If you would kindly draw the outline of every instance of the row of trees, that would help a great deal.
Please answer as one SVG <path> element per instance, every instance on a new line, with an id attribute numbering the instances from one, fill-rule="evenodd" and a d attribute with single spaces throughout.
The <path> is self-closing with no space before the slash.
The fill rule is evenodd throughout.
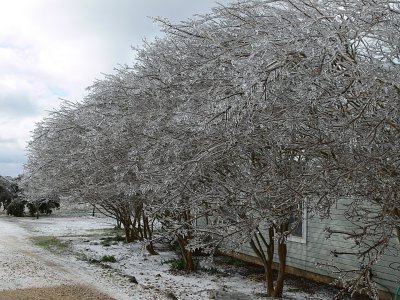
<path id="1" fill-rule="evenodd" d="M 27 209 L 30 216 L 36 216 L 38 219 L 40 213 L 45 214 L 51 214 L 53 209 L 58 209 L 60 206 L 60 201 L 59 196 L 53 193 L 46 198 L 29 197 L 29 199 L 25 196 L 24 191 L 19 187 L 23 176 L 19 176 L 14 178 L 10 177 L 6 177 L 0 176 L 0 208 L 3 207 L 3 209 L 7 211 L 7 215 L 11 215 L 13 216 L 20 217 L 24 216 Z"/>
<path id="2" fill-rule="evenodd" d="M 19 190 L 17 182 L 13 178 L 0 176 L 0 209 L 2 205 L 5 210 L 12 201 L 13 199 L 17 198 Z"/>
<path id="3" fill-rule="evenodd" d="M 214 8 L 211 13 L 176 24 L 157 18 L 166 36 L 136 50 L 136 64 L 117 68 L 116 73 L 94 83 L 81 103 L 67 102 L 36 126 L 28 150 L 25 189 L 34 197 L 57 193 L 95 204 L 124 224 L 127 241 L 143 240 L 153 255 L 153 224 L 156 220 L 163 226 L 163 233 L 179 242 L 188 271 L 194 270 L 193 251 L 199 248 L 212 251 L 218 246 L 248 242 L 264 263 L 268 296 L 282 296 L 288 236 L 298 225 L 293 218 L 300 220 L 305 202 L 310 216 L 329 218 L 332 206 L 343 196 L 353 199 L 345 216 L 360 227 L 346 233 L 359 245 L 352 253 L 364 262 L 354 276 L 343 283 L 347 289 L 355 290 L 400 227 L 399 199 L 400 81 L 400 3 L 396 0 L 326 0 L 314 1 L 292 0 L 249 0 Z M 272 262 L 275 249 L 278 254 L 279 274 L 275 284 L 272 275 Z M 329 234 L 339 234 L 330 227 Z M 373 206 L 374 213 L 365 212 Z M 373 288 L 369 294 L 376 296 Z"/>

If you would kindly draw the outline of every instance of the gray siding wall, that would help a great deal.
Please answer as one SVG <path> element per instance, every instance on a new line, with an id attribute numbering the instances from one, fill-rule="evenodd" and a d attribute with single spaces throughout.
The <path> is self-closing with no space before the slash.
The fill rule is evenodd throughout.
<path id="1" fill-rule="evenodd" d="M 349 255 L 340 255 L 337 257 L 332 256 L 332 250 L 343 251 L 347 251 L 355 244 L 350 240 L 346 240 L 343 235 L 333 235 L 328 239 L 324 228 L 329 227 L 340 230 L 348 230 L 351 225 L 344 217 L 344 212 L 345 208 L 342 204 L 334 209 L 330 220 L 321 220 L 317 218 L 309 218 L 307 221 L 307 228 L 306 243 L 288 241 L 287 265 L 304 270 L 336 278 L 337 274 L 331 272 L 327 266 L 333 264 L 343 270 L 357 269 L 360 265 L 356 257 Z M 397 239 L 393 239 L 390 247 L 375 266 L 372 271 L 373 279 L 378 285 L 379 289 L 393 293 L 400 284 L 400 272 L 399 243 Z M 239 252 L 252 256 L 256 256 L 249 245 L 244 245 Z M 278 258 L 275 254 L 275 262 Z"/>

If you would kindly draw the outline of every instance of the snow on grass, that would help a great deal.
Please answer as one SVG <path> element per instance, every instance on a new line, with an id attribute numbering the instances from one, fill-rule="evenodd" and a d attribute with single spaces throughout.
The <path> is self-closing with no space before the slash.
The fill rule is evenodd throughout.
<path id="1" fill-rule="evenodd" d="M 171 261 L 179 258 L 177 254 L 161 244 L 156 245 L 159 255 L 149 256 L 140 242 L 132 243 L 125 243 L 112 238 L 118 235 L 114 229 L 115 222 L 109 218 L 99 217 L 80 217 L 68 216 L 66 217 L 45 217 L 38 220 L 31 218 L 19 219 L 19 225 L 38 236 L 52 236 L 68 242 L 72 254 L 82 261 L 82 266 L 88 269 L 97 268 L 107 276 L 116 278 L 114 282 L 121 290 L 125 290 L 127 294 L 132 293 L 132 284 L 144 291 L 158 292 L 166 298 L 175 296 L 179 299 L 191 299 L 195 300 L 212 299 L 268 299 L 265 295 L 265 289 L 261 274 L 254 276 L 242 275 L 234 271 L 239 267 L 213 263 L 204 257 L 200 258 L 201 271 L 191 274 L 187 274 L 183 272 L 171 272 Z M 331 299 L 334 295 L 334 290 L 315 284 L 311 290 L 304 291 L 289 280 L 285 288 L 284 299 Z"/>
<path id="2" fill-rule="evenodd" d="M 42 235 L 67 236 L 74 236 L 91 235 L 95 231 L 101 229 L 112 229 L 115 225 L 115 221 L 109 218 L 101 217 L 84 216 L 78 217 L 69 216 L 67 217 L 43 217 L 38 219 L 29 217 L 20 219 L 24 221 L 20 225 L 34 233 Z"/>

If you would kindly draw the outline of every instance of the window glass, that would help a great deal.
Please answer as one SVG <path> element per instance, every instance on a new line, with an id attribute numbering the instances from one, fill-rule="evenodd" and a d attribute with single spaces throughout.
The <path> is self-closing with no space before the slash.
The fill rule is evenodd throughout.
<path id="1" fill-rule="evenodd" d="M 306 215 L 307 213 L 305 205 L 301 204 L 302 212 L 301 220 L 299 220 L 300 216 L 296 214 L 292 214 L 294 215 L 289 219 L 289 227 L 291 230 L 293 225 L 294 226 L 297 222 L 297 227 L 293 230 L 288 238 L 288 240 L 298 242 L 305 243 L 306 241 L 306 223 L 307 217 Z"/>

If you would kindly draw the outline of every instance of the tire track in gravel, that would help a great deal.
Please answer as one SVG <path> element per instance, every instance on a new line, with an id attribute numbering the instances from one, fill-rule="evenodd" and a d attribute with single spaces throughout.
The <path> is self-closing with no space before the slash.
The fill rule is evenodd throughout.
<path id="1" fill-rule="evenodd" d="M 49 286 L 54 285 L 75 283 L 72 274 L 62 266 L 47 258 L 47 253 L 38 247 L 34 246 L 31 241 L 29 232 L 19 226 L 13 222 L 8 222 L 0 219 L 0 290 L 23 288 L 39 286 Z"/>
<path id="2" fill-rule="evenodd" d="M 34 226 L 27 227 L 23 220 L 4 216 L 0 216 L 0 299 L 51 299 L 49 293 L 43 298 L 19 298 L 18 294 L 31 293 L 38 288 L 45 293 L 58 290 L 63 286 L 69 290 L 82 291 L 76 298 L 55 297 L 54 299 L 107 299 L 129 300 L 166 299 L 165 295 L 161 295 L 156 291 L 148 290 L 138 285 L 132 286 L 126 278 L 118 278 L 108 270 L 97 269 L 78 259 L 72 254 L 55 255 L 33 244 L 32 237 L 37 236 Z M 95 298 L 83 297 L 98 290 L 100 296 Z M 17 296 L 14 298 L 8 298 L 10 293 Z M 107 298 L 98 298 L 102 296 Z"/>

